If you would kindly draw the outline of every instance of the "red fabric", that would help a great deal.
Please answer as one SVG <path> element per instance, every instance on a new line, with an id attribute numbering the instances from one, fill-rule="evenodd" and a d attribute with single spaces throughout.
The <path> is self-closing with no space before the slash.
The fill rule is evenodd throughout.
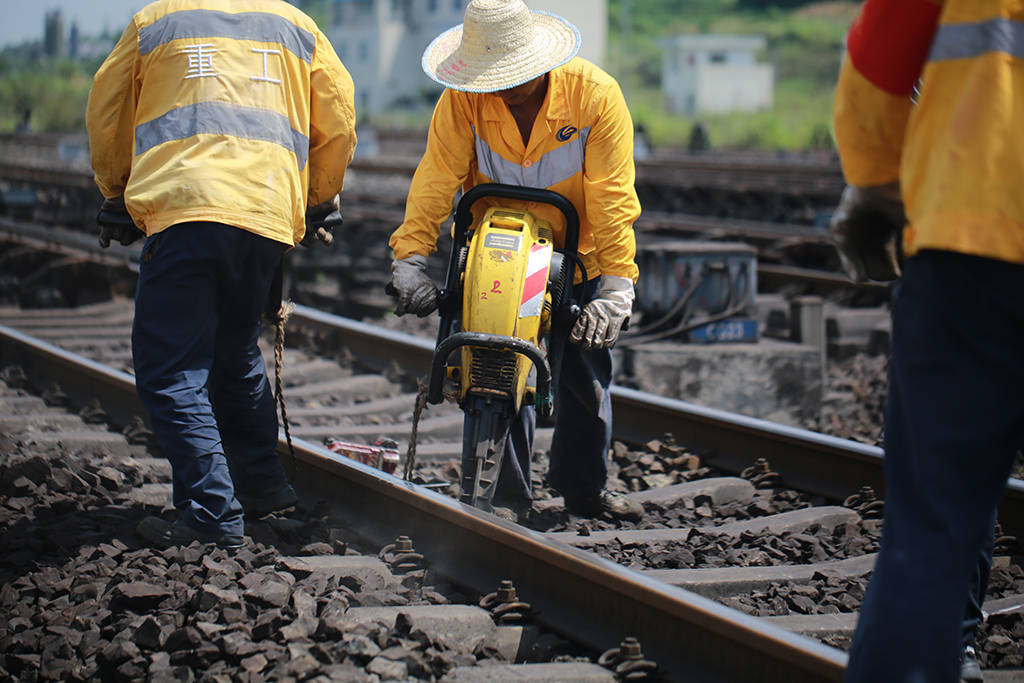
<path id="1" fill-rule="evenodd" d="M 867 0 L 851 29 L 847 41 L 850 58 L 857 70 L 876 86 L 893 95 L 910 95 L 922 71 L 938 23 L 941 7 L 928 0 Z"/>

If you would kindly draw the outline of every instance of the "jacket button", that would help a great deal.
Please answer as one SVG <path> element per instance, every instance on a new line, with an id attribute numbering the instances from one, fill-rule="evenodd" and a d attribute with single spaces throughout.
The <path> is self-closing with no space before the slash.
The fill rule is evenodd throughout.
<path id="1" fill-rule="evenodd" d="M 526 160 L 523 164 L 523 167 L 528 168 L 532 166 L 533 164 L 534 163 L 530 160 Z"/>

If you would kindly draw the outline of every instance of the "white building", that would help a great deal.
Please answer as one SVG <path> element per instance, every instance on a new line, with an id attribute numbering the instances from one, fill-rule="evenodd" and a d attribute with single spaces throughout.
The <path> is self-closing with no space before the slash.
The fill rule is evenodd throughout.
<path id="1" fill-rule="evenodd" d="M 328 5 L 330 27 L 326 32 L 333 46 L 355 81 L 357 111 L 361 117 L 399 108 L 432 106 L 442 88 L 426 76 L 421 69 L 421 56 L 427 46 L 438 34 L 462 22 L 467 0 L 332 0 Z M 578 27 L 583 39 L 580 55 L 601 66 L 604 61 L 607 32 L 607 0 L 526 0 L 529 8 L 552 12 L 564 17 Z"/>
<path id="2" fill-rule="evenodd" d="M 765 47 L 765 39 L 759 36 L 721 35 L 679 35 L 659 41 L 664 50 L 662 60 L 662 88 L 666 98 L 667 108 L 670 112 L 685 115 L 727 112 L 737 110 L 771 109 L 773 102 L 774 66 L 757 62 L 755 53 Z"/>

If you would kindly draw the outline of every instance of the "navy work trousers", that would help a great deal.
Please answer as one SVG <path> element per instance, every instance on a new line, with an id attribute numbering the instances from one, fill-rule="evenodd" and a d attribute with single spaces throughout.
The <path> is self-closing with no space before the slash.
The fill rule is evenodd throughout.
<path id="1" fill-rule="evenodd" d="M 948 252 L 924 251 L 907 260 L 894 306 L 889 391 L 887 400 L 885 446 L 886 503 L 880 552 L 855 633 L 846 675 L 848 682 L 941 683 L 959 681 L 959 658 L 967 595 L 998 504 L 1006 485 L 1016 451 L 1024 441 L 1024 345 L 1024 266 Z"/>
<path id="2" fill-rule="evenodd" d="M 610 392 L 613 371 L 611 349 L 583 351 L 581 347 L 566 340 L 554 399 L 555 411 L 555 426 L 549 457 L 548 482 L 565 497 L 578 498 L 592 496 L 604 488 L 607 477 L 607 460 L 612 436 L 612 414 Z M 532 499 L 531 460 L 536 414 L 535 407 L 524 405 L 511 427 L 495 497 L 495 505 L 525 505 Z M 597 290 L 599 279 L 595 278 L 574 287 L 574 296 L 578 301 L 589 302 Z"/>
<path id="3" fill-rule="evenodd" d="M 143 249 L 136 298 L 132 345 L 137 390 L 173 473 L 173 502 L 185 524 L 208 533 L 242 534 L 244 527 L 241 508 L 234 491 L 257 495 L 280 488 L 288 482 L 275 452 L 278 430 L 275 402 L 258 345 L 262 314 L 274 274 L 280 264 L 285 245 L 237 228 L 215 223 L 192 222 L 175 225 L 147 239 Z"/>

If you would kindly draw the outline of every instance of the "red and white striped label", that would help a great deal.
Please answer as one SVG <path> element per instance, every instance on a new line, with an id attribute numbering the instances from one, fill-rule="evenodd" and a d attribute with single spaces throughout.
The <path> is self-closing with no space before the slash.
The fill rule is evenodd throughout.
<path id="1" fill-rule="evenodd" d="M 521 318 L 539 316 L 542 310 L 547 278 L 553 249 L 552 244 L 533 244 L 530 252 L 522 295 L 519 316 Z"/>

